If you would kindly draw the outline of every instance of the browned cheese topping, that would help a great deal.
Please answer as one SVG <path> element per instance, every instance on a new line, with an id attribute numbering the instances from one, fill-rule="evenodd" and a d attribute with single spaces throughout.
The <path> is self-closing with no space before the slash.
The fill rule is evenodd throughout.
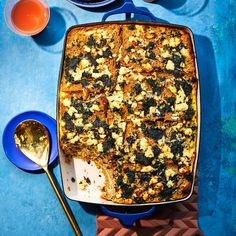
<path id="1" fill-rule="evenodd" d="M 197 84 L 194 55 L 189 33 L 185 30 L 168 27 L 143 25 L 138 23 L 130 24 L 117 24 L 113 23 L 94 27 L 90 26 L 73 28 L 67 36 L 65 57 L 60 88 L 60 106 L 59 110 L 60 146 L 68 158 L 80 158 L 94 161 L 98 167 L 102 169 L 106 179 L 102 197 L 113 202 L 129 204 L 157 202 L 181 199 L 189 195 L 192 186 L 193 170 L 196 153 L 197 123 Z"/>

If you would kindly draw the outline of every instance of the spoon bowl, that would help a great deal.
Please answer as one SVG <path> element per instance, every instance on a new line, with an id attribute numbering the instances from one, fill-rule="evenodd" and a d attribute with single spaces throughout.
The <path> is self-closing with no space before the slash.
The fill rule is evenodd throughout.
<path id="1" fill-rule="evenodd" d="M 40 122 L 32 120 L 28 120 L 21 123 L 16 127 L 14 135 L 15 142 L 18 148 L 31 160 L 44 169 L 45 168 L 47 168 L 48 164 L 49 150 L 50 146 L 49 135 L 47 129 Z"/>

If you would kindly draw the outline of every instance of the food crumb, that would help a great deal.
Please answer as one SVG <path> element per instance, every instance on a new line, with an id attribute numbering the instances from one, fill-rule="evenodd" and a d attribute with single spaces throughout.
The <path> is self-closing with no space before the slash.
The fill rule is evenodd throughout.
<path id="1" fill-rule="evenodd" d="M 84 180 L 88 183 L 86 184 L 89 184 L 90 186 L 91 182 L 89 178 L 84 176 Z"/>
<path id="2" fill-rule="evenodd" d="M 79 183 L 79 187 L 81 190 L 85 190 L 88 185 L 89 184 L 85 181 L 87 180 L 81 180 Z"/>

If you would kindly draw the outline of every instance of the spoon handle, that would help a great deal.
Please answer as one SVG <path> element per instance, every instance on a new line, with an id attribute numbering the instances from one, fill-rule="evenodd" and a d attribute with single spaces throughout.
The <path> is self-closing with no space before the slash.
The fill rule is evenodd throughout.
<path id="1" fill-rule="evenodd" d="M 66 215 L 74 231 L 75 235 L 79 236 L 83 235 L 82 234 L 77 223 L 73 214 L 65 198 L 61 193 L 60 187 L 58 185 L 54 178 L 49 169 L 45 169 L 45 171 L 52 186 L 59 200 L 62 207 L 63 208 Z"/>

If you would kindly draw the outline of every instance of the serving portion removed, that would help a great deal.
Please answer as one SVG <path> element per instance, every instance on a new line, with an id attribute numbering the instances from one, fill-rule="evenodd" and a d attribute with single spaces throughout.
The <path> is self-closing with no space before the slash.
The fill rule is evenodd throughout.
<path id="1" fill-rule="evenodd" d="M 193 46 L 190 32 L 184 28 L 164 25 L 139 23 L 113 23 L 72 27 L 66 37 L 64 57 L 59 85 L 58 100 L 58 123 L 59 145 L 65 162 L 78 159 L 82 160 L 88 163 L 93 162 L 105 178 L 104 184 L 98 187 L 102 198 L 115 203 L 124 204 L 158 203 L 184 199 L 190 194 L 195 170 L 198 144 L 199 121 L 198 102 L 198 79 Z M 80 191 L 86 191 L 87 185 L 93 184 L 87 177 L 83 180 L 79 180 Z"/>

